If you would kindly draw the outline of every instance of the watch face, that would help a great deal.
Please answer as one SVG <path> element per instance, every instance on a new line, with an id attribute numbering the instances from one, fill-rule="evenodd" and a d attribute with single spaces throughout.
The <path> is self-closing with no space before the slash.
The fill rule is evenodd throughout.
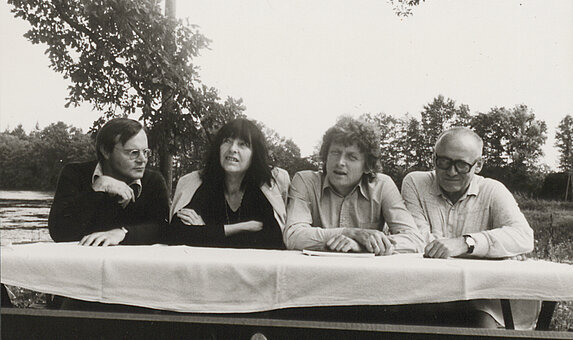
<path id="1" fill-rule="evenodd" d="M 474 251 L 475 246 L 476 242 L 475 241 L 472 237 L 468 235 L 464 235 L 463 237 L 465 242 L 468 247 L 468 249 L 467 253 L 470 254 Z"/>

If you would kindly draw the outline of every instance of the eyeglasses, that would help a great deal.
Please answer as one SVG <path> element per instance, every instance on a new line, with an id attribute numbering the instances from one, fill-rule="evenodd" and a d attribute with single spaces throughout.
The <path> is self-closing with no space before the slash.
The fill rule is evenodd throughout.
<path id="1" fill-rule="evenodd" d="M 134 160 L 139 159 L 140 156 L 143 155 L 145 159 L 149 159 L 151 155 L 151 149 L 146 148 L 148 149 L 122 149 L 128 156 L 130 160 Z"/>
<path id="2" fill-rule="evenodd" d="M 454 160 L 450 158 L 436 155 L 435 160 L 436 167 L 442 170 L 449 170 L 451 167 L 453 165 L 458 173 L 463 174 L 467 174 L 477 162 L 479 158 L 471 164 L 466 162 L 462 160 Z"/>

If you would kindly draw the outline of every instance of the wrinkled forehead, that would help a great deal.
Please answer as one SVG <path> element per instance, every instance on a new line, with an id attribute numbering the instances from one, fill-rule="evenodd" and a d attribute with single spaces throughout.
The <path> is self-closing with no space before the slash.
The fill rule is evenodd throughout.
<path id="1" fill-rule="evenodd" d="M 453 135 L 451 136 L 447 136 L 441 140 L 436 146 L 435 153 L 439 156 L 448 157 L 454 159 L 461 159 L 471 163 L 478 158 L 482 156 L 482 151 L 479 143 L 475 139 L 468 136 L 458 135 Z"/>

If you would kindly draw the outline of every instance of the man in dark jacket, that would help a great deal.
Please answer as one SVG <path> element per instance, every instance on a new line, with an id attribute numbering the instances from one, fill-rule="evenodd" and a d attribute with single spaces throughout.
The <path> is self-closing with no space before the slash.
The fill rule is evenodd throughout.
<path id="1" fill-rule="evenodd" d="M 150 153 L 146 134 L 142 125 L 137 121 L 125 118 L 118 118 L 108 122 L 99 130 L 96 141 L 97 160 L 83 163 L 70 163 L 62 169 L 49 217 L 49 232 L 55 242 L 78 241 L 81 245 L 92 246 L 104 246 L 122 244 L 152 244 L 157 242 L 165 225 L 169 209 L 169 201 L 165 181 L 159 173 L 145 169 Z"/>

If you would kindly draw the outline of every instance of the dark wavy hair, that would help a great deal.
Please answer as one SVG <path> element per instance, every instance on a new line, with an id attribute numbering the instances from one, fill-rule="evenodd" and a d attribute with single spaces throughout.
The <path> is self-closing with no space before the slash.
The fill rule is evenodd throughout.
<path id="1" fill-rule="evenodd" d="M 337 121 L 335 125 L 327 130 L 323 136 L 322 143 L 320 150 L 320 157 L 323 162 L 322 171 L 326 174 L 326 165 L 328 153 L 330 146 L 334 143 L 341 143 L 345 146 L 349 146 L 355 143 L 359 149 L 365 156 L 365 166 L 369 179 L 374 178 L 376 172 L 380 171 L 380 166 L 379 162 L 380 156 L 380 134 L 373 124 L 347 116 L 343 116 Z"/>
<path id="2" fill-rule="evenodd" d="M 205 161 L 205 166 L 201 174 L 201 178 L 203 182 L 209 185 L 216 186 L 224 185 L 225 172 L 220 163 L 220 146 L 226 138 L 239 138 L 249 143 L 252 151 L 251 163 L 247 171 L 243 180 L 242 186 L 249 185 L 261 186 L 265 183 L 270 185 L 272 176 L 268 160 L 268 151 L 265 138 L 260 129 L 252 121 L 242 118 L 238 118 L 227 123 L 220 128 L 210 146 Z"/>
<path id="3" fill-rule="evenodd" d="M 142 124 L 135 120 L 126 118 L 116 118 L 109 121 L 100 128 L 96 137 L 96 147 L 97 157 L 99 162 L 104 162 L 105 158 L 101 150 L 102 148 L 107 152 L 111 153 L 117 142 L 119 142 L 123 145 L 130 139 L 141 131 L 145 129 Z"/>

